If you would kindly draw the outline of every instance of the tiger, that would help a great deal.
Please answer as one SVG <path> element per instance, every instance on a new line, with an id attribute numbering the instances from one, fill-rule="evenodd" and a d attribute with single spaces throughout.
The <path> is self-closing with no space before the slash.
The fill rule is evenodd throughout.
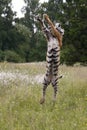
<path id="1" fill-rule="evenodd" d="M 59 79 L 63 76 L 59 76 L 59 72 L 60 60 L 60 50 L 62 46 L 62 41 L 64 33 L 64 29 L 62 29 L 60 23 L 55 23 L 55 26 L 52 22 L 47 14 L 43 14 L 43 19 L 41 19 L 38 15 L 37 19 L 40 23 L 42 30 L 47 40 L 47 48 L 46 63 L 47 61 L 46 66 L 46 71 L 43 82 L 43 93 L 42 97 L 40 101 L 40 104 L 43 104 L 45 101 L 46 94 L 46 90 L 49 84 L 52 84 L 53 89 L 54 87 L 54 92 L 53 101 L 56 101 L 56 97 L 58 89 L 58 83 Z M 48 28 L 47 25 L 45 23 L 46 21 L 48 24 Z"/>

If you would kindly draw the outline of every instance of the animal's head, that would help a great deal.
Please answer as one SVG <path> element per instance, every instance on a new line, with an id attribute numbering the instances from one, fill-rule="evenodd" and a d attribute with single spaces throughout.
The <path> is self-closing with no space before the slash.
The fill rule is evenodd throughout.
<path id="1" fill-rule="evenodd" d="M 55 27 L 63 36 L 64 34 L 64 29 L 62 29 L 60 23 L 55 23 Z"/>

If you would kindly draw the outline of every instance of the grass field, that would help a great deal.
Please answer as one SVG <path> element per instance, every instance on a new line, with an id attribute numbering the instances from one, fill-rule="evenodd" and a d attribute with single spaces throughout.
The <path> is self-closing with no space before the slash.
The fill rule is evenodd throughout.
<path id="1" fill-rule="evenodd" d="M 0 63 L 0 130 L 87 130 L 87 67 L 80 66 L 68 67 L 64 65 L 60 67 L 60 72 L 65 76 L 61 79 L 60 79 L 58 91 L 57 100 L 55 104 L 54 104 L 52 100 L 53 93 L 53 89 L 50 85 L 47 90 L 46 101 L 44 105 L 39 105 L 39 101 L 42 95 L 42 83 L 45 71 L 45 63 L 40 63 L 20 64 L 4 63 Z"/>

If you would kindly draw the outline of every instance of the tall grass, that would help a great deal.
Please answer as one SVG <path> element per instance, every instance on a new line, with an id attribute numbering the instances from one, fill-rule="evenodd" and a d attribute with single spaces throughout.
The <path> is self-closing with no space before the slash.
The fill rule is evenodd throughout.
<path id="1" fill-rule="evenodd" d="M 42 95 L 42 84 L 41 84 L 43 77 L 44 72 L 45 74 L 45 65 L 46 64 L 42 63 L 18 64 L 0 63 L 0 113 L 0 130 L 86 130 L 87 128 L 87 68 L 82 66 L 74 67 L 61 66 L 60 69 L 62 74 L 64 75 L 63 79 L 61 79 L 59 83 L 57 100 L 55 104 L 54 104 L 52 100 L 53 92 L 53 88 L 50 86 L 48 87 L 46 95 L 46 101 L 44 105 L 39 105 L 39 101 Z"/>

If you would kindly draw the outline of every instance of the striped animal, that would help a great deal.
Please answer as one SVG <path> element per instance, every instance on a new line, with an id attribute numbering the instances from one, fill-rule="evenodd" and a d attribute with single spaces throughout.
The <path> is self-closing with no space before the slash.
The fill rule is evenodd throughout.
<path id="1" fill-rule="evenodd" d="M 53 98 L 55 102 L 56 98 L 57 90 L 58 83 L 58 79 L 62 77 L 58 75 L 59 73 L 58 74 L 60 62 L 60 49 L 62 45 L 62 35 L 64 34 L 64 30 L 62 29 L 61 28 L 60 24 L 58 23 L 54 26 L 50 19 L 49 18 L 47 14 L 44 14 L 43 16 L 43 20 L 42 20 L 38 17 L 37 16 L 37 20 L 41 23 L 42 29 L 46 37 L 48 45 L 47 43 L 47 54 L 46 59 L 47 63 L 46 68 L 47 68 L 46 73 L 44 77 L 43 86 L 43 96 L 41 100 L 40 101 L 41 104 L 45 102 L 46 89 L 50 83 L 51 83 L 54 89 L 54 96 Z M 49 26 L 48 29 L 44 23 L 44 20 L 48 22 Z"/>

